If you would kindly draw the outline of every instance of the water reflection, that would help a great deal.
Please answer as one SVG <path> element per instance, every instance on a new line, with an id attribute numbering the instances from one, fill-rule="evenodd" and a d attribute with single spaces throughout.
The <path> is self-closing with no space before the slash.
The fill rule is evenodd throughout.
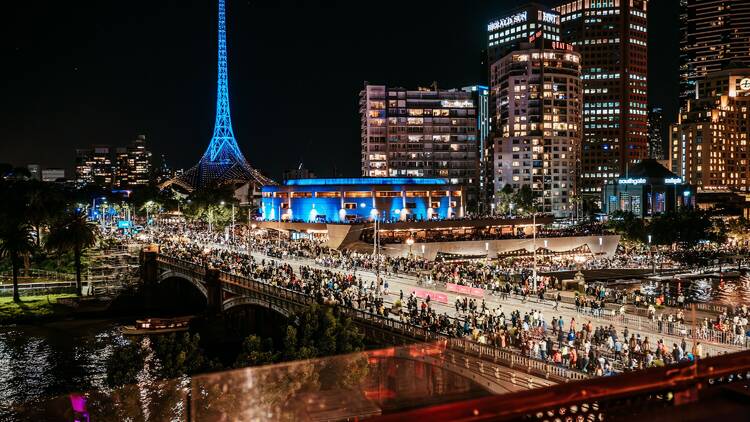
<path id="1" fill-rule="evenodd" d="M 676 301 L 680 294 L 684 295 L 686 303 L 713 303 L 728 306 L 735 306 L 743 304 L 750 304 L 750 278 L 743 277 L 727 278 L 710 276 L 699 278 L 688 278 L 663 281 L 656 281 L 650 280 L 642 282 L 639 288 L 640 293 L 648 297 L 654 298 L 661 295 L 669 302 Z"/>
<path id="2" fill-rule="evenodd" d="M 25 420 L 22 416 L 29 409 L 33 409 L 40 402 L 68 392 L 72 389 L 92 389 L 100 387 L 105 376 L 105 362 L 112 351 L 113 343 L 123 340 L 115 324 L 109 322 L 93 321 L 70 321 L 40 326 L 20 326 L 0 327 L 0 400 L 0 420 Z"/>

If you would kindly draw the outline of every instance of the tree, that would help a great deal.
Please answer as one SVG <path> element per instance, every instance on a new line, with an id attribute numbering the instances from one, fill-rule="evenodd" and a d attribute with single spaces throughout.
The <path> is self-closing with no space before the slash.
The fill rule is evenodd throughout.
<path id="1" fill-rule="evenodd" d="M 51 225 L 54 219 L 65 206 L 65 203 L 60 191 L 51 185 L 36 181 L 29 181 L 26 192 L 28 205 L 27 215 L 29 222 L 33 229 L 35 234 L 36 247 L 41 247 L 42 232 L 43 228 Z"/>
<path id="2" fill-rule="evenodd" d="M 116 349 L 106 362 L 107 378 L 107 384 L 114 387 L 135 383 L 141 371 L 145 371 L 148 378 L 156 380 L 173 379 L 196 374 L 202 372 L 221 369 L 218 364 L 206 358 L 204 350 L 200 346 L 200 335 L 187 332 L 179 334 L 155 335 L 126 344 Z"/>
<path id="3" fill-rule="evenodd" d="M 95 245 L 98 235 L 98 229 L 88 221 L 86 216 L 81 210 L 74 210 L 62 218 L 53 226 L 46 243 L 46 247 L 61 253 L 69 250 L 73 251 L 76 276 L 76 289 L 78 297 L 82 295 L 82 290 L 81 275 L 82 269 L 81 260 L 83 252 L 87 249 Z"/>
<path id="4" fill-rule="evenodd" d="M 234 364 L 235 368 L 239 368 L 251 366 L 256 366 L 268 364 L 275 362 L 280 354 L 273 352 L 273 342 L 270 338 L 263 340 L 258 336 L 254 335 L 249 335 L 244 341 L 242 345 L 242 349 Z"/>
<path id="5" fill-rule="evenodd" d="M 513 204 L 514 198 L 514 192 L 512 187 L 510 184 L 506 184 L 503 189 L 498 192 L 498 208 L 497 212 L 502 215 L 508 215 L 511 211 L 511 204 Z"/>
<path id="6" fill-rule="evenodd" d="M 655 244 L 669 245 L 676 243 L 681 243 L 687 246 L 693 246 L 702 241 L 706 241 L 721 242 L 726 239 L 726 235 L 716 228 L 709 215 L 706 211 L 691 209 L 683 209 L 676 212 L 672 212 L 659 215 L 653 218 L 648 228 L 653 235 L 653 240 Z"/>
<path id="7" fill-rule="evenodd" d="M 646 227 L 643 220 L 630 211 L 615 211 L 610 216 L 606 225 L 627 240 L 637 242 L 643 242 L 646 237 Z"/>
<path id="8" fill-rule="evenodd" d="M 287 333 L 284 343 L 283 355 L 285 360 L 306 359 L 354 352 L 363 349 L 363 336 L 354 325 L 349 317 L 334 313 L 333 307 L 327 306 L 314 305 L 295 316 L 296 324 L 287 326 Z"/>
<path id="9" fill-rule="evenodd" d="M 187 375 L 192 375 L 207 370 L 214 369 L 216 365 L 205 357 L 204 352 L 200 346 L 200 335 L 186 332 L 181 335 L 173 333 L 166 335 L 153 336 L 152 345 L 154 352 L 160 363 L 159 372 L 156 376 L 163 379 L 176 378 Z"/>
<path id="10" fill-rule="evenodd" d="M 18 289 L 18 277 L 19 269 L 22 263 L 22 257 L 34 250 L 34 242 L 31 227 L 18 216 L 5 214 L 0 219 L 0 257 L 6 257 L 10 260 L 12 269 L 13 291 L 13 302 L 20 302 L 20 297 Z"/>
<path id="11" fill-rule="evenodd" d="M 188 198 L 187 203 L 183 210 L 185 217 L 191 220 L 204 222 L 216 228 L 223 228 L 231 222 L 231 204 L 236 201 L 233 195 L 233 191 L 225 187 L 216 187 L 211 189 L 205 189 L 195 192 Z"/>
<path id="12" fill-rule="evenodd" d="M 142 369 L 145 357 L 140 342 L 133 343 L 129 343 L 121 347 L 115 348 L 112 354 L 107 360 L 105 365 L 106 369 L 106 383 L 111 387 L 117 387 L 136 383 L 138 374 Z"/>
<path id="13" fill-rule="evenodd" d="M 528 214 L 535 212 L 534 194 L 532 190 L 529 185 L 524 185 L 516 192 L 514 200 L 517 209 L 521 212 Z"/>

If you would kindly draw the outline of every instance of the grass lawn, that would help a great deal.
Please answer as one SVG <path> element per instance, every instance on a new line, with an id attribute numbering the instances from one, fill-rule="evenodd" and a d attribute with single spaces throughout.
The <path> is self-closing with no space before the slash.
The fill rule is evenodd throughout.
<path id="1" fill-rule="evenodd" d="M 0 324 L 14 323 L 19 322 L 26 322 L 56 316 L 65 316 L 71 313 L 68 307 L 56 304 L 57 298 L 73 297 L 76 295 L 70 294 L 51 294 L 48 296 L 21 296 L 21 303 L 14 303 L 11 296 L 0 297 Z"/>

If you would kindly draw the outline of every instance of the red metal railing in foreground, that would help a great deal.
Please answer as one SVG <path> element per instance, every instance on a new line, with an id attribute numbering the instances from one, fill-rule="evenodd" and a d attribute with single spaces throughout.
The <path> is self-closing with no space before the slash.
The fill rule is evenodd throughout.
<path id="1" fill-rule="evenodd" d="M 662 368 L 656 368 L 609 377 L 599 378 L 510 394 L 423 408 L 378 418 L 382 421 L 461 420 L 479 421 L 483 420 L 504 421 L 516 420 L 561 421 L 593 421 L 623 419 L 637 410 L 652 406 L 662 409 L 695 402 L 720 387 L 735 383 L 746 386 L 750 377 L 750 351 L 702 359 L 694 365 L 686 364 Z M 639 409 L 634 408 L 634 403 L 639 403 Z"/>

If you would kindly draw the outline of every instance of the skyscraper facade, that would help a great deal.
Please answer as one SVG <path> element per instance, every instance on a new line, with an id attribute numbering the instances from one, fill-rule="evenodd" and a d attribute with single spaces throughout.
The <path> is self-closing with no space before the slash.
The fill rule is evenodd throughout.
<path id="1" fill-rule="evenodd" d="M 488 198 L 486 194 L 488 190 L 486 184 L 487 174 L 492 172 L 491 168 L 488 169 L 486 163 L 486 155 L 488 152 L 488 143 L 490 139 L 490 127 L 491 114 L 489 106 L 490 91 L 488 86 L 480 85 L 474 85 L 462 88 L 463 91 L 471 93 L 476 106 L 477 119 L 478 155 L 478 163 L 479 171 L 477 183 L 478 188 L 477 195 L 478 211 L 485 213 L 489 211 Z"/>
<path id="2" fill-rule="evenodd" d="M 366 84 L 360 95 L 362 162 L 362 175 L 370 177 L 438 177 L 446 179 L 450 184 L 466 187 L 467 204 L 470 209 L 475 209 L 478 201 L 479 145 L 478 112 L 473 93 L 455 89 L 445 90 L 434 88 L 422 88 L 413 90 Z"/>
<path id="3" fill-rule="evenodd" d="M 503 17 L 490 21 L 487 25 L 488 42 L 486 50 L 488 67 L 496 61 L 504 57 L 509 53 L 520 48 L 521 44 L 529 42 L 530 37 L 546 39 L 552 41 L 560 41 L 560 17 L 558 13 L 548 7 L 535 3 L 530 3 L 512 11 Z"/>
<path id="4" fill-rule="evenodd" d="M 681 112 L 677 123 L 670 126 L 670 146 L 669 157 L 671 170 L 685 182 L 692 185 L 697 185 L 700 190 L 716 190 L 733 189 L 747 191 L 750 180 L 750 148 L 748 144 L 748 136 L 750 132 L 750 68 L 725 70 L 709 74 L 697 81 L 698 94 L 696 99 L 689 99 L 686 105 Z"/>
<path id="5" fill-rule="evenodd" d="M 580 161 L 579 190 L 582 195 L 600 199 L 600 193 L 604 183 L 627 173 L 628 166 L 637 161 L 648 157 L 648 119 L 647 78 L 648 68 L 647 51 L 647 0 L 577 0 L 567 1 L 554 9 L 560 14 L 560 37 L 563 42 L 572 44 L 581 55 L 583 91 L 584 95 L 583 128 L 583 141 Z"/>
<path id="6" fill-rule="evenodd" d="M 744 0 L 680 0 L 681 41 L 680 70 L 682 107 L 686 105 L 688 99 L 696 99 L 696 84 L 708 74 L 722 70 L 732 63 L 742 66 L 750 66 L 750 1 Z"/>
<path id="7" fill-rule="evenodd" d="M 487 155 L 488 162 L 487 167 L 492 169 L 487 184 L 492 187 L 492 204 L 497 200 L 497 193 L 509 184 L 516 191 L 527 185 L 538 199 L 538 210 L 559 217 L 572 217 L 575 210 L 573 199 L 576 186 L 576 169 L 581 140 L 583 99 L 580 55 L 569 45 L 538 38 L 532 43 L 521 43 L 519 47 L 491 65 L 490 74 L 492 97 L 492 118 L 494 130 L 492 142 Z"/>
<path id="8" fill-rule="evenodd" d="M 663 144 L 664 136 L 663 137 L 664 123 L 663 112 L 662 108 L 654 107 L 649 112 L 648 128 L 649 138 L 649 158 L 657 160 L 664 160 L 664 148 Z"/>

